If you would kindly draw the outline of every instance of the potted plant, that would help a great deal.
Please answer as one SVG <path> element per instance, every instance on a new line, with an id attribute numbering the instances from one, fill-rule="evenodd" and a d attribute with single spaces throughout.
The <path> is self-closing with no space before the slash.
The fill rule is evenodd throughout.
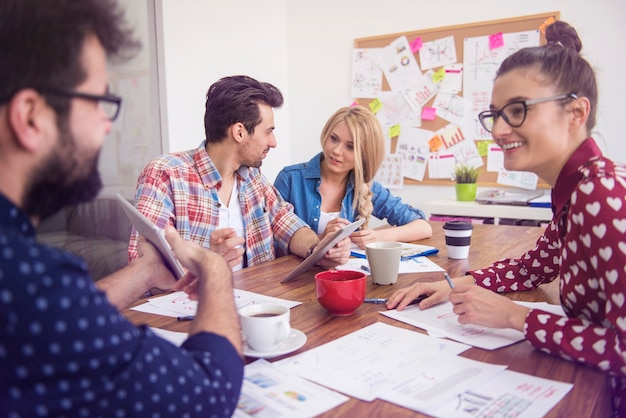
<path id="1" fill-rule="evenodd" d="M 476 182 L 480 171 L 480 168 L 465 164 L 460 164 L 455 167 L 453 174 L 453 178 L 456 183 L 455 187 L 457 199 L 459 201 L 474 201 L 476 197 L 477 186 Z"/>

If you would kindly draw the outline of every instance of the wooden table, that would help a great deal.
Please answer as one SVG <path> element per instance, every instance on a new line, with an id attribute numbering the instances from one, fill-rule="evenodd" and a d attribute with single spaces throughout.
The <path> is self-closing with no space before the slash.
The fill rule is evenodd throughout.
<path id="1" fill-rule="evenodd" d="M 235 288 L 301 302 L 303 303 L 291 310 L 291 323 L 293 328 L 303 331 L 307 335 L 308 341 L 302 348 L 291 355 L 316 347 L 376 322 L 382 322 L 421 332 L 418 328 L 396 321 L 378 313 L 383 307 L 372 304 L 363 304 L 353 316 L 335 317 L 330 315 L 318 304 L 315 294 L 313 275 L 322 270 L 317 267 L 284 285 L 279 281 L 302 260 L 296 256 L 286 256 L 273 261 L 239 271 L 234 274 Z M 610 390 L 607 376 L 599 371 L 545 354 L 535 349 L 526 340 L 506 347 L 490 351 L 472 347 L 460 355 L 468 358 L 495 364 L 506 364 L 510 370 L 575 384 L 572 389 L 549 413 L 547 417 L 602 417 L 610 415 Z M 468 269 L 486 266 L 498 258 L 518 256 L 532 247 L 543 230 L 538 227 L 491 225 L 474 225 L 469 258 L 462 260 L 448 259 L 441 223 L 433 222 L 433 237 L 418 243 L 440 247 L 439 255 L 428 257 L 448 271 L 453 278 L 461 275 Z M 381 400 L 365 402 L 352 398 L 347 402 L 321 416 L 326 417 L 351 416 L 409 417 L 423 416 L 412 411 Z M 374 285 L 368 276 L 367 297 L 386 298 L 399 288 L 418 280 L 442 280 L 442 273 L 401 274 L 396 285 L 388 286 Z M 189 324 L 177 321 L 173 318 L 126 310 L 125 314 L 131 321 L 174 331 L 187 331 Z M 529 301 L 544 301 L 554 304 L 559 304 L 558 283 L 554 282 L 529 292 L 520 292 L 508 294 L 511 299 Z"/>

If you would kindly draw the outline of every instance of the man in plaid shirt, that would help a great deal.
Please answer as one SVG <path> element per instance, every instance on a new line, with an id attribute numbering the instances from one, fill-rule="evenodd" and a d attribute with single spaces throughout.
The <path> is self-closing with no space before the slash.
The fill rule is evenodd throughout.
<path id="1" fill-rule="evenodd" d="M 148 163 L 139 176 L 136 192 L 136 207 L 160 228 L 172 224 L 182 237 L 210 248 L 225 257 L 233 269 L 255 265 L 289 253 L 305 257 L 311 253 L 319 241 L 317 234 L 293 212 L 293 206 L 285 201 L 273 186 L 261 173 L 259 168 L 270 149 L 276 146 L 273 109 L 283 105 L 283 96 L 275 86 L 244 76 L 233 76 L 220 79 L 210 87 L 207 95 L 205 117 L 206 140 L 197 149 L 160 156 Z M 351 241 L 346 238 L 329 251 L 318 264 L 328 268 L 348 262 Z M 137 258 L 137 231 L 133 229 L 129 245 L 129 261 Z"/>

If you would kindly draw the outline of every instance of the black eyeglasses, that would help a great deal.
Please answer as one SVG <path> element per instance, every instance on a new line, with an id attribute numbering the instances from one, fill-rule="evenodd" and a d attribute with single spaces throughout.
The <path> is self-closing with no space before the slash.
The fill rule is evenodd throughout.
<path id="1" fill-rule="evenodd" d="M 41 88 L 41 92 L 48 94 L 53 94 L 73 98 L 78 98 L 97 102 L 98 106 L 102 109 L 107 117 L 113 122 L 118 117 L 122 102 L 122 98 L 113 94 L 97 95 L 73 91 L 73 90 L 57 88 Z"/>
<path id="2" fill-rule="evenodd" d="M 485 130 L 491 133 L 496 120 L 501 116 L 504 121 L 510 126 L 514 128 L 520 127 L 524 123 L 528 110 L 528 106 L 551 101 L 558 101 L 568 99 L 576 99 L 579 97 L 574 93 L 560 95 L 543 98 L 520 101 L 514 101 L 502 107 L 499 111 L 491 110 L 483 111 L 478 114 L 478 119 Z"/>

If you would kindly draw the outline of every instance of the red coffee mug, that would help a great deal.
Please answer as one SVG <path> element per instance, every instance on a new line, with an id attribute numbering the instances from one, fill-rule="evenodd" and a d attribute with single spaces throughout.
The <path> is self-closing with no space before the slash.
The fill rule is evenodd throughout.
<path id="1" fill-rule="evenodd" d="M 353 314 L 359 306 L 363 303 L 366 292 L 366 277 L 365 273 L 359 271 L 343 270 L 330 270 L 319 273 L 315 275 L 316 294 L 318 301 L 330 314 L 338 316 L 344 316 Z"/>

